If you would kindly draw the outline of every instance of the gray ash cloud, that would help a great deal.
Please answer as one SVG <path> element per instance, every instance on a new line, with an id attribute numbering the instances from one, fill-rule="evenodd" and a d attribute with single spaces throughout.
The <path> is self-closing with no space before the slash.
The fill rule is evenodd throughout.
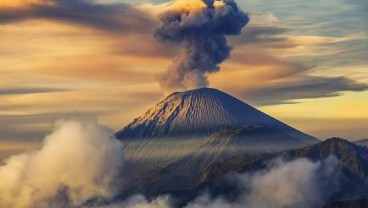
<path id="1" fill-rule="evenodd" d="M 240 34 L 243 27 L 249 22 L 249 18 L 247 14 L 239 9 L 235 1 L 231 0 L 216 1 L 212 0 L 197 0 L 190 3 L 183 1 L 174 2 L 171 8 L 161 14 L 159 18 L 162 24 L 155 32 L 155 37 L 160 41 L 174 44 L 180 46 L 181 50 L 174 59 L 172 65 L 170 65 L 165 73 L 161 74 L 158 78 L 162 89 L 168 92 L 179 90 L 184 90 L 208 86 L 207 74 L 219 71 L 220 69 L 219 64 L 229 58 L 232 47 L 228 45 L 227 36 Z M 179 6 L 174 4 L 180 4 Z"/>

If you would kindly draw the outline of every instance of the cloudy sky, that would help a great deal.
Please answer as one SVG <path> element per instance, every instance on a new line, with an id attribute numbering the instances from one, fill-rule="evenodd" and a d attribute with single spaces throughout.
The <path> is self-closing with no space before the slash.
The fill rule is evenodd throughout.
<path id="1" fill-rule="evenodd" d="M 177 44 L 165 44 L 154 38 L 155 29 L 161 25 L 157 16 L 173 2 L 156 0 L 147 1 L 116 0 L 0 0 L 0 155 L 36 147 L 56 119 L 72 116 L 97 117 L 100 122 L 115 130 L 119 129 L 164 97 L 166 92 L 161 89 L 157 80 L 158 74 L 164 73 L 180 49 Z M 249 14 L 250 21 L 239 36 L 229 37 L 229 44 L 233 46 L 231 57 L 221 64 L 220 72 L 206 74 L 210 87 L 217 88 L 235 96 L 265 112 L 305 132 L 322 139 L 334 136 L 339 136 L 354 140 L 368 137 L 368 46 L 367 37 L 368 3 L 364 0 L 314 0 L 306 1 L 280 0 L 272 3 L 267 0 L 237 0 L 238 6 Z"/>

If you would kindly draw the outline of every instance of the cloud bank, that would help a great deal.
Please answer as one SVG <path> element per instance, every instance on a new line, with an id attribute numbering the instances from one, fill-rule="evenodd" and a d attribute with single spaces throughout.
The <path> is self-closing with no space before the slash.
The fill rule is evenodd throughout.
<path id="1" fill-rule="evenodd" d="M 165 73 L 161 74 L 158 78 L 162 89 L 167 92 L 179 90 L 184 90 L 208 86 L 208 81 L 206 75 L 213 72 L 219 71 L 219 64 L 228 58 L 230 54 L 231 48 L 227 43 L 226 35 L 239 35 L 243 27 L 249 22 L 249 16 L 239 9 L 235 1 L 231 0 L 222 1 L 206 0 L 179 0 L 173 2 L 166 11 L 162 13 L 159 17 L 162 24 L 155 32 L 155 37 L 159 40 L 181 46 L 181 51 L 175 58 L 172 64 Z"/>
<path id="2" fill-rule="evenodd" d="M 368 84 L 360 83 L 348 78 L 340 76 L 341 77 L 329 77 L 307 76 L 303 76 L 295 81 L 282 82 L 259 89 L 249 90 L 244 97 L 248 98 L 252 100 L 256 100 L 258 105 L 290 104 L 297 103 L 297 102 L 293 100 L 299 99 L 318 98 L 335 97 L 340 96 L 344 92 L 350 91 L 355 92 L 360 92 L 368 90 Z M 263 99 L 266 97 L 268 99 Z"/>
<path id="3" fill-rule="evenodd" d="M 9 7 L 5 2 L 5 6 L 0 4 L 0 24 L 7 24 L 22 21 L 40 19 L 46 19 L 89 27 L 95 29 L 117 33 L 137 33 L 147 31 L 148 28 L 152 28 L 155 24 L 154 18 L 148 13 L 124 3 L 115 3 L 107 4 L 97 3 L 93 1 L 81 0 L 39 0 L 41 1 L 29 2 L 25 1 L 24 3 L 15 7 Z"/>
<path id="4" fill-rule="evenodd" d="M 88 120 L 64 120 L 57 123 L 52 133 L 47 136 L 41 149 L 37 151 L 9 157 L 0 168 L 0 207 L 7 208 L 31 208 L 35 207 L 39 208 L 48 207 L 73 207 L 78 206 L 91 199 L 113 197 L 116 190 L 116 181 L 118 174 L 122 167 L 123 163 L 123 159 L 122 144 L 117 140 L 111 137 L 112 131 L 105 127 L 98 125 L 96 121 Z"/>

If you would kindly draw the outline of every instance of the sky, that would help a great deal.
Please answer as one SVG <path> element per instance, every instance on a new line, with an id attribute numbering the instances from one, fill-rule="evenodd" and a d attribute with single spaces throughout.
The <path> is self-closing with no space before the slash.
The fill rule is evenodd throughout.
<path id="1" fill-rule="evenodd" d="M 168 1 L 80 0 L 0 0 L 0 156 L 27 149 L 37 148 L 57 119 L 74 116 L 98 118 L 99 122 L 115 130 L 119 130 L 166 96 L 169 92 L 161 88 L 157 77 L 165 72 L 181 49 L 178 44 L 164 43 L 153 36 L 161 23 L 159 17 L 173 2 Z M 322 139 L 337 136 L 352 140 L 368 138 L 368 38 L 367 34 L 368 4 L 366 0 L 315 0 L 305 1 L 283 0 L 272 2 L 265 0 L 237 0 L 239 7 L 248 14 L 250 20 L 239 35 L 229 37 L 228 42 L 233 47 L 230 57 L 220 64 L 220 70 L 205 74 L 209 87 L 217 88 L 302 131 Z"/>

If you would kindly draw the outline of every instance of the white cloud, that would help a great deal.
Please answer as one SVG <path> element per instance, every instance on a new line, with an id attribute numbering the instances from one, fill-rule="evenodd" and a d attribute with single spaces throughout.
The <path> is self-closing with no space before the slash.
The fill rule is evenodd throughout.
<path id="1" fill-rule="evenodd" d="M 112 197 L 115 193 L 114 182 L 122 166 L 123 160 L 122 144 L 117 140 L 111 137 L 112 131 L 105 127 L 98 125 L 96 121 L 86 120 L 82 121 L 74 120 L 65 120 L 57 123 L 53 132 L 47 136 L 41 149 L 37 151 L 14 156 L 6 160 L 4 165 L 0 167 L 0 207 L 5 208 L 30 208 L 35 207 L 39 208 L 50 207 L 78 206 L 87 200 L 98 197 Z"/>
<path id="2" fill-rule="evenodd" d="M 146 200 L 146 198 L 144 196 L 140 195 L 136 195 L 121 203 L 117 203 L 109 205 L 103 206 L 96 206 L 92 208 L 123 208 L 121 207 L 128 208 L 170 208 L 169 198 L 170 197 L 166 196 L 159 197 L 151 201 Z"/>
<path id="3" fill-rule="evenodd" d="M 300 159 L 286 163 L 278 160 L 277 165 L 267 172 L 263 173 L 259 173 L 252 177 L 250 183 L 250 193 L 245 198 L 245 202 L 251 208 L 282 208 L 289 207 L 298 208 L 317 207 L 322 206 L 328 196 L 334 192 L 337 186 L 334 182 L 334 176 L 338 167 L 338 162 L 336 158 L 329 158 L 321 162 L 314 163 L 306 159 Z M 324 181 L 327 177 L 328 180 Z"/>
<path id="4" fill-rule="evenodd" d="M 185 208 L 245 208 L 313 208 L 322 206 L 326 201 L 330 195 L 334 193 L 338 185 L 336 182 L 336 172 L 339 168 L 339 164 L 337 159 L 333 157 L 319 162 L 313 162 L 306 159 L 300 159 L 289 162 L 284 162 L 280 159 L 275 161 L 267 170 L 257 172 L 253 174 L 246 174 L 238 176 L 240 184 L 248 191 L 244 192 L 239 200 L 231 203 L 221 198 L 215 199 L 211 199 L 206 195 L 199 197 Z"/>
<path id="5" fill-rule="evenodd" d="M 230 202 L 221 197 L 213 199 L 207 194 L 200 195 L 192 202 L 185 206 L 185 208 L 310 208 L 321 207 L 334 192 L 338 188 L 337 177 L 336 173 L 340 167 L 338 160 L 334 156 L 318 162 L 313 162 L 306 159 L 299 159 L 289 162 L 285 162 L 280 159 L 276 160 L 265 170 L 259 171 L 252 174 L 238 175 L 239 185 L 243 187 L 245 191 L 237 201 Z M 122 207 L 131 208 L 168 208 L 172 207 L 169 196 L 162 196 L 150 201 L 146 200 L 142 195 L 136 195 L 124 202 L 103 206 L 96 206 L 99 208 L 118 208 Z"/>

